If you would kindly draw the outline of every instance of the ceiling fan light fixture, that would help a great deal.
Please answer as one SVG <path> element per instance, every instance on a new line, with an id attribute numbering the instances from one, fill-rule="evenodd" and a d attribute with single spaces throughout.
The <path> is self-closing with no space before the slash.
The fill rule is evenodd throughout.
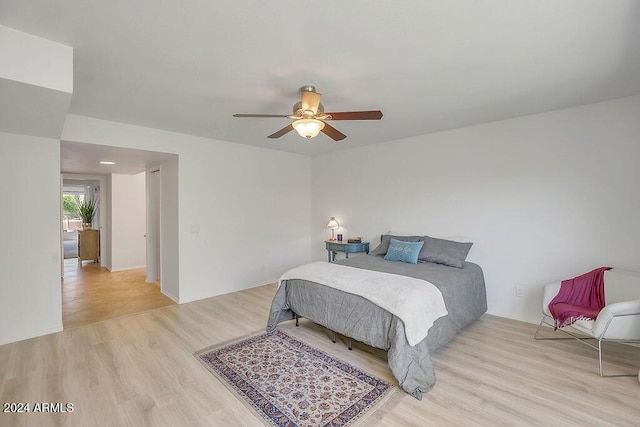
<path id="1" fill-rule="evenodd" d="M 293 128 L 297 131 L 300 136 L 307 138 L 312 138 L 318 135 L 325 125 L 323 121 L 315 119 L 307 118 L 309 119 L 301 119 L 297 120 L 292 123 Z"/>

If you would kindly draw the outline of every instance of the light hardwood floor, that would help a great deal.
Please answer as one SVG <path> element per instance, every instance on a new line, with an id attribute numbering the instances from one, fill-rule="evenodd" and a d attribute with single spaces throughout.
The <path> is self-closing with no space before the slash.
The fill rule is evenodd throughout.
<path id="1" fill-rule="evenodd" d="M 191 303 L 167 307 L 71 329 L 51 335 L 0 346 L 0 397 L 2 402 L 50 402 L 73 403 L 75 412 L 62 414 L 0 414 L 0 426 L 37 426 L 60 425 L 85 426 L 119 425 L 142 426 L 259 426 L 259 422 L 244 405 L 194 358 L 193 351 L 264 329 L 275 286 L 269 285 Z M 405 394 L 389 412 L 382 414 L 381 425 L 395 426 L 544 425 L 595 425 L 637 426 L 640 422 L 640 385 L 637 378 L 599 378 L 595 352 L 573 341 L 552 342 L 532 340 L 535 325 L 486 315 L 461 332 L 454 342 L 433 356 L 438 376 L 436 386 L 419 401 Z M 281 324 L 282 329 L 331 354 L 396 384 L 387 366 L 383 352 L 356 344 L 353 351 L 348 351 L 344 342 L 331 343 L 328 331 L 303 319 L 298 329 L 292 321 Z M 618 365 L 607 368 L 637 373 L 640 366 L 640 349 L 627 346 L 611 345 Z"/>
<path id="2" fill-rule="evenodd" d="M 143 268 L 117 272 L 110 272 L 100 264 L 85 260 L 81 265 L 75 257 L 64 261 L 64 278 L 62 282 L 62 298 L 63 324 L 65 329 L 146 311 L 175 304 L 172 300 L 161 293 L 159 282 L 153 283 L 146 283 L 146 270 Z"/>

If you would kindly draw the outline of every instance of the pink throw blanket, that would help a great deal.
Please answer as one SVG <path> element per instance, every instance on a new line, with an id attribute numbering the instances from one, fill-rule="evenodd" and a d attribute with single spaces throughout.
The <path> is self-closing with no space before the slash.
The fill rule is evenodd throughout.
<path id="1" fill-rule="evenodd" d="M 552 300 L 549 304 L 549 309 L 555 321 L 555 329 L 564 327 L 572 324 L 581 319 L 594 320 L 605 305 L 604 278 L 604 272 L 611 269 L 611 267 L 600 267 L 582 275 L 562 281 L 560 291 Z"/>

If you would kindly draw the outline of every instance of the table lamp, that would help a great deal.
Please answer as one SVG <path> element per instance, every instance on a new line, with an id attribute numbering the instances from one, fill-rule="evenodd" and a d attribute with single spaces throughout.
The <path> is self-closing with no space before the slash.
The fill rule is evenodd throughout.
<path id="1" fill-rule="evenodd" d="M 336 217 L 330 217 L 330 219 L 327 225 L 327 228 L 331 229 L 332 232 L 331 241 L 335 241 L 336 240 L 335 235 L 335 230 L 339 228 L 340 226 L 338 222 L 335 218 Z"/>

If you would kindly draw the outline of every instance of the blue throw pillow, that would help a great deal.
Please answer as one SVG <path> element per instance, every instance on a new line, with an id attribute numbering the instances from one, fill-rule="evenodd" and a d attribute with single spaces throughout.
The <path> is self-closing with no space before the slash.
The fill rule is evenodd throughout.
<path id="1" fill-rule="evenodd" d="M 414 242 L 410 242 L 391 239 L 390 244 L 384 259 L 392 261 L 399 261 L 413 264 L 417 264 L 418 257 L 421 249 L 424 244 L 424 241 Z"/>

